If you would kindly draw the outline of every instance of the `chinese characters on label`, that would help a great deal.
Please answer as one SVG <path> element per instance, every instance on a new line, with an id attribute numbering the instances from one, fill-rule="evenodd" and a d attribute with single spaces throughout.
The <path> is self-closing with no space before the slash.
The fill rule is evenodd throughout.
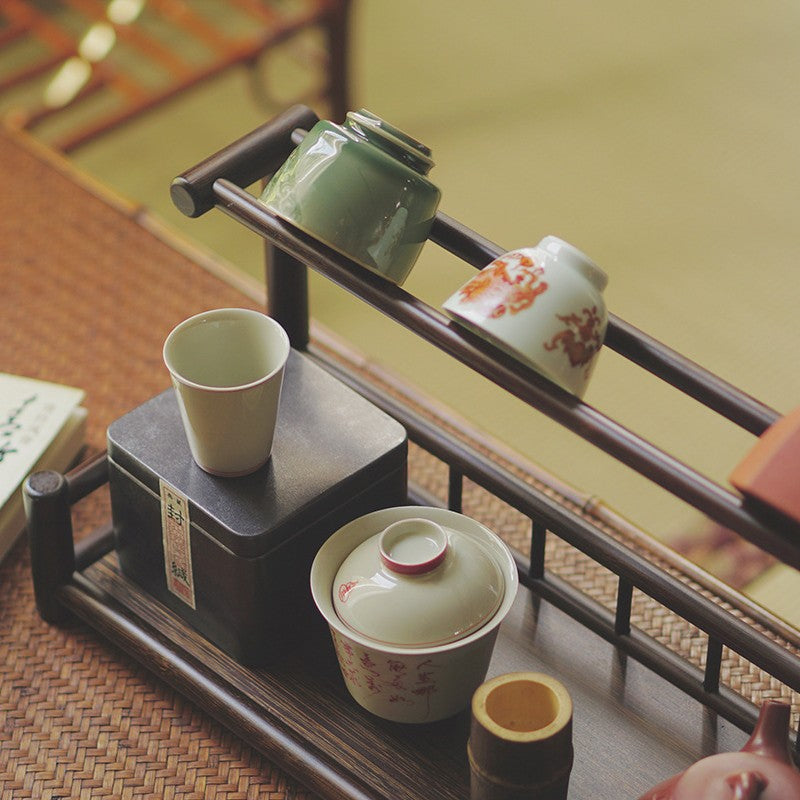
<path id="1" fill-rule="evenodd" d="M 166 482 L 160 481 L 162 529 L 167 589 L 195 609 L 195 599 L 192 569 L 190 537 L 190 524 L 187 498 Z"/>

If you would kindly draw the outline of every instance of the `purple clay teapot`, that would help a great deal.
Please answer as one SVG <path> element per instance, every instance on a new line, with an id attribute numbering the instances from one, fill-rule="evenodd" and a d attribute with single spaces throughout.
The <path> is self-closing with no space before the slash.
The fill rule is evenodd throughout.
<path id="1" fill-rule="evenodd" d="M 651 789 L 639 800 L 800 800 L 800 773 L 793 764 L 788 742 L 790 704 L 776 701 L 764 701 L 758 721 L 752 735 L 741 751 L 714 755 L 700 760 L 683 772 Z"/>

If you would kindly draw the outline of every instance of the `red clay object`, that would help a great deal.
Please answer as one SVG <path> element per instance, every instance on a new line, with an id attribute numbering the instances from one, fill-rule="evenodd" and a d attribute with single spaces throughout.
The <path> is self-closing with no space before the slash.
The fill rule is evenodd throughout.
<path id="1" fill-rule="evenodd" d="M 740 752 L 712 755 L 695 763 L 685 771 L 651 789 L 639 800 L 798 800 L 800 796 L 800 772 L 794 766 L 790 752 L 788 735 L 790 716 L 790 704 L 777 701 L 764 701 L 754 732 Z"/>
<path id="2" fill-rule="evenodd" d="M 729 476 L 730 483 L 746 496 L 757 500 L 800 522 L 800 407 L 777 421 L 764 432 L 750 451 Z"/>

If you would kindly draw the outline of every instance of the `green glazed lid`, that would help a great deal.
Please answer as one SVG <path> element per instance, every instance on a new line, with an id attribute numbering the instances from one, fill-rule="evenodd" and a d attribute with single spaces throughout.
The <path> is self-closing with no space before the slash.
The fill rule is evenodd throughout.
<path id="1" fill-rule="evenodd" d="M 426 175 L 434 165 L 429 148 L 367 110 L 362 110 L 347 113 L 344 124 L 345 128 L 403 162 L 422 175 Z"/>

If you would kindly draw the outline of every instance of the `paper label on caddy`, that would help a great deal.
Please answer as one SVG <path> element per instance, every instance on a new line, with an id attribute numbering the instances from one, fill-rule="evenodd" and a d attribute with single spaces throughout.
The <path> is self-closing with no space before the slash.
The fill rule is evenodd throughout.
<path id="1" fill-rule="evenodd" d="M 195 597 L 192 570 L 189 511 L 187 498 L 164 480 L 160 480 L 160 489 L 163 544 L 167 589 L 195 610 Z"/>

